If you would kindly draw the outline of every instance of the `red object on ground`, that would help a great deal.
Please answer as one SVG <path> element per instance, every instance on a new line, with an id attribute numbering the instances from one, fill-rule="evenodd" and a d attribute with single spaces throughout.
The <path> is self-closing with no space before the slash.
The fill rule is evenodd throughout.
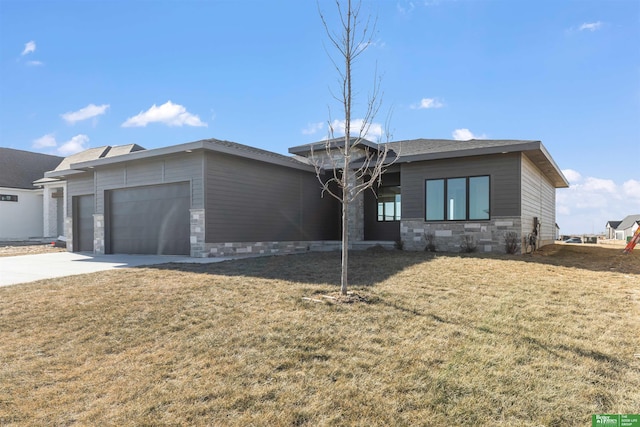
<path id="1" fill-rule="evenodd" d="M 636 231 L 624 250 L 623 253 L 627 254 L 632 252 L 637 243 L 640 241 L 640 226 Z"/>

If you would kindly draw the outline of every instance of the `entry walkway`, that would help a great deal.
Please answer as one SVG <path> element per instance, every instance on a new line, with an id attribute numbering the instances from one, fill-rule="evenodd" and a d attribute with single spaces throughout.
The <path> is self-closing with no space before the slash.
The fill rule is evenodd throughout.
<path id="1" fill-rule="evenodd" d="M 123 268 L 170 263 L 210 263 L 223 261 L 231 258 L 194 258 L 182 256 L 152 255 L 95 255 L 88 253 L 57 252 L 55 253 L 6 257 L 0 257 L 0 286 L 4 286 L 41 280 L 102 271 L 118 268 Z"/>

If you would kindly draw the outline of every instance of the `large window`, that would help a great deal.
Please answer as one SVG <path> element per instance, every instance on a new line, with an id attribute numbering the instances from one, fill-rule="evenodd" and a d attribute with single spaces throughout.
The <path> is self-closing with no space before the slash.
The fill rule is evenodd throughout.
<path id="1" fill-rule="evenodd" d="M 478 220 L 488 220 L 490 216 L 489 176 L 480 176 L 478 177 L 469 177 L 426 180 L 425 191 L 425 220 L 430 221 L 441 221 Z"/>
<path id="2" fill-rule="evenodd" d="M 399 186 L 385 186 L 379 188 L 378 192 L 377 213 L 377 217 L 378 221 L 399 221 L 401 218 L 401 194 Z"/>

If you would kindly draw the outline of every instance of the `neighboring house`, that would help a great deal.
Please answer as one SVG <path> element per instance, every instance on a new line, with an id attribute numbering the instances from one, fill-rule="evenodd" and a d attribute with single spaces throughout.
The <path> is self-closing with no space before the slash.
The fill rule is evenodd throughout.
<path id="1" fill-rule="evenodd" d="M 31 238 L 37 238 L 48 237 L 43 231 L 43 202 L 43 191 L 35 186 L 33 182 L 42 177 L 45 172 L 52 169 L 62 161 L 61 157 L 7 148 L 0 147 L 0 240 L 25 240 Z"/>
<path id="2" fill-rule="evenodd" d="M 238 253 L 267 253 L 305 251 L 340 238 L 340 204 L 330 196 L 321 197 L 321 188 L 310 160 L 312 153 L 324 152 L 324 142 L 290 148 L 290 157 L 231 142 L 211 139 L 151 150 L 141 150 L 89 160 L 66 161 L 65 166 L 45 174 L 46 179 L 66 182 L 68 246 L 69 250 L 102 253 L 141 253 L 186 254 L 197 257 Z M 540 247 L 555 240 L 555 189 L 570 185 L 540 141 L 506 141 L 487 140 L 457 141 L 420 139 L 388 143 L 390 158 L 398 157 L 382 176 L 382 186 L 366 192 L 351 205 L 350 242 L 403 241 L 405 249 L 424 250 L 426 233 L 434 234 L 438 251 L 458 251 L 463 238 L 471 239 L 483 252 L 504 252 L 504 234 L 513 230 L 521 239 L 536 228 Z M 358 164 L 357 152 L 379 150 L 379 144 L 363 141 L 354 153 L 353 165 Z M 340 139 L 335 139 L 334 148 L 340 147 Z"/>
<path id="3" fill-rule="evenodd" d="M 608 221 L 606 225 L 606 238 L 609 239 L 616 239 L 616 229 L 620 224 L 623 221 Z"/>
<path id="4" fill-rule="evenodd" d="M 633 235 L 640 225 L 640 213 L 635 215 L 630 215 L 626 217 L 621 221 L 609 221 L 607 224 L 607 238 L 610 238 L 618 240 L 626 240 Z"/>

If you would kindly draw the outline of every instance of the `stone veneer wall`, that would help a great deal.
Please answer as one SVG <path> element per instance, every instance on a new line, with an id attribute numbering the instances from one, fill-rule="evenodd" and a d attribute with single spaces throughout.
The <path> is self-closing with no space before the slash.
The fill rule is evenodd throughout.
<path id="1" fill-rule="evenodd" d="M 209 257 L 218 257 L 242 255 L 275 254 L 293 253 L 310 251 L 315 243 L 319 244 L 322 242 L 292 241 L 284 242 L 241 242 L 219 243 L 206 243 L 207 250 L 202 256 Z"/>
<path id="2" fill-rule="evenodd" d="M 93 239 L 94 253 L 97 255 L 105 255 L 105 233 L 104 214 L 94 214 L 94 241 Z"/>
<path id="3" fill-rule="evenodd" d="M 359 193 L 356 197 L 349 205 L 348 208 L 349 212 L 348 223 L 349 241 L 359 241 L 364 240 L 364 193 Z M 359 180 L 358 184 L 362 184 L 362 180 Z"/>
<path id="4" fill-rule="evenodd" d="M 205 243 L 205 209 L 190 209 L 190 257 L 208 257 L 209 253 Z"/>
<path id="5" fill-rule="evenodd" d="M 298 253 L 311 251 L 315 252 L 332 251 L 341 251 L 341 241 L 285 241 L 283 242 L 245 242 L 223 243 L 206 243 L 207 252 L 201 256 L 208 257 L 218 257 L 244 255 L 285 254 L 294 253 Z M 349 246 L 351 250 L 364 250 L 376 246 L 381 246 L 390 250 L 394 248 L 394 242 L 376 241 L 352 241 Z"/>
<path id="6" fill-rule="evenodd" d="M 521 231 L 521 219 L 517 217 L 499 217 L 488 221 L 446 222 L 428 223 L 421 219 L 402 219 L 401 224 L 401 237 L 405 250 L 424 250 L 427 243 L 425 233 L 434 233 L 436 251 L 443 252 L 460 252 L 462 243 L 466 236 L 471 236 L 477 247 L 478 252 L 506 253 L 505 244 L 505 233 L 512 231 L 517 233 L 520 241 L 522 240 Z"/>
<path id="7" fill-rule="evenodd" d="M 66 247 L 68 252 L 73 252 L 73 221 L 72 217 L 65 217 L 64 222 L 64 227 L 66 231 Z"/>

